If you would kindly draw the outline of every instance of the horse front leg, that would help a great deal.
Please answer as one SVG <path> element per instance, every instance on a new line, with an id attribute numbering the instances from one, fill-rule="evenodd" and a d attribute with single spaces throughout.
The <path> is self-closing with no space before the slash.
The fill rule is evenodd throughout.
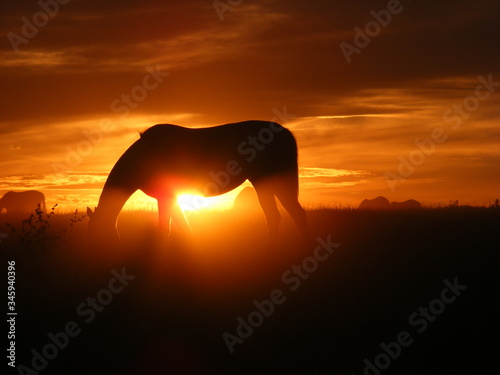
<path id="1" fill-rule="evenodd" d="M 159 213 L 159 239 L 161 244 L 168 247 L 190 245 L 192 238 L 192 231 L 190 226 L 186 219 L 186 218 L 176 199 L 166 199 L 158 201 Z"/>
<path id="2" fill-rule="evenodd" d="M 159 225 L 159 232 L 161 238 L 167 238 L 170 234 L 171 228 L 170 223 L 172 214 L 171 211 L 172 203 L 172 199 L 158 199 L 158 203 Z"/>
<path id="3" fill-rule="evenodd" d="M 183 235 L 187 235 L 188 236 L 192 234 L 192 230 L 189 224 L 183 211 L 179 205 L 177 201 L 176 201 L 172 204 L 171 209 L 171 216 L 176 227 L 176 229 L 178 228 Z"/>

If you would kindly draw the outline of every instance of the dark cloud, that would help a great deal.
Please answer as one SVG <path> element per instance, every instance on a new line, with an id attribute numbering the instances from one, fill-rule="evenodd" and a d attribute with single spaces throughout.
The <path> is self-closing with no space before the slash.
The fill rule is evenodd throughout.
<path id="1" fill-rule="evenodd" d="M 60 11 L 17 54 L 12 51 L 6 36 L 9 31 L 20 32 L 22 14 L 29 18 L 39 8 L 11 5 L 5 9 L 1 50 L 5 75 L 1 76 L 2 86 L 9 94 L 3 115 L 7 119 L 18 119 L 35 112 L 38 116 L 77 115 L 105 112 L 111 101 L 124 90 L 133 88 L 148 64 L 160 64 L 178 77 L 162 95 L 165 100 L 181 106 L 180 100 L 193 107 L 200 106 L 208 116 L 217 115 L 218 97 L 236 96 L 239 102 L 247 101 L 254 107 L 279 101 L 293 104 L 305 115 L 334 114 L 331 109 L 326 113 L 317 113 L 318 105 L 328 106 L 333 101 L 345 98 L 367 89 L 414 88 L 431 79 L 491 73 L 497 69 L 500 51 L 495 47 L 500 31 L 500 3 L 492 1 L 401 2 L 403 9 L 359 54 L 353 54 L 351 64 L 347 64 L 339 46 L 342 41 L 354 44 L 354 26 L 362 28 L 373 18 L 369 11 L 380 11 L 386 7 L 387 2 L 371 1 L 362 3 L 321 1 L 305 2 L 300 1 L 243 3 L 225 14 L 221 22 L 211 3 L 204 1 L 182 2 L 103 2 L 73 1 L 60 6 Z M 171 99 L 167 92 L 192 91 L 190 99 L 177 96 L 177 101 Z M 206 102 L 213 104 L 213 109 L 203 108 Z M 164 110 L 158 104 L 156 112 Z"/>

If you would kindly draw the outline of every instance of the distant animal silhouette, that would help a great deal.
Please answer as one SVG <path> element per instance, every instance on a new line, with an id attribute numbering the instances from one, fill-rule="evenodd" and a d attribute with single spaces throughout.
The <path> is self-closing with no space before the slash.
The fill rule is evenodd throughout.
<path id="1" fill-rule="evenodd" d="M 18 192 L 11 191 L 7 192 L 0 200 L 0 214 L 4 209 L 8 215 L 28 215 L 34 212 L 36 208 L 40 205 L 40 209 L 45 212 L 46 208 L 45 197 L 43 193 L 38 191 L 33 190 Z"/>
<path id="2" fill-rule="evenodd" d="M 382 196 L 380 196 L 373 199 L 364 199 L 360 204 L 358 208 L 359 209 L 364 210 L 369 209 L 373 210 L 373 209 L 377 210 L 390 209 L 390 204 L 388 199 Z"/>
<path id="3" fill-rule="evenodd" d="M 393 202 L 390 204 L 390 208 L 393 209 L 397 210 L 410 209 L 420 209 L 422 208 L 421 204 L 418 201 L 411 199 L 401 202 Z"/>
<path id="4" fill-rule="evenodd" d="M 305 211 L 298 201 L 298 180 L 297 147 L 295 139 L 290 131 L 277 123 L 261 121 L 247 121 L 206 128 L 189 128 L 168 124 L 156 125 L 146 130 L 136 142 L 129 147 L 111 170 L 99 199 L 98 205 L 94 212 L 88 207 L 87 212 L 90 218 L 88 230 L 90 236 L 113 234 L 114 239 L 119 238 L 116 226 L 118 215 L 130 195 L 139 189 L 158 200 L 160 230 L 164 233 L 170 233 L 170 217 L 184 230 L 191 230 L 182 211 L 176 201 L 176 194 L 189 192 L 206 196 L 213 196 L 225 193 L 235 188 L 248 179 L 255 188 L 261 206 L 264 212 L 271 238 L 276 238 L 278 230 L 280 217 L 275 198 L 276 196 L 291 216 L 304 237 L 308 238 L 308 231 Z"/>
<path id="5" fill-rule="evenodd" d="M 248 211 L 252 211 L 256 209 L 256 204 L 258 204 L 258 197 L 256 192 L 254 188 L 247 185 L 235 198 L 233 204 L 233 209 L 237 210 Z"/>

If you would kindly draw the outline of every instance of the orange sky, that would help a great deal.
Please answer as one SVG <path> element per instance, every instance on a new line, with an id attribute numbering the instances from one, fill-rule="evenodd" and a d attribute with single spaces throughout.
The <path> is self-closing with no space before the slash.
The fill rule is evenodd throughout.
<path id="1" fill-rule="evenodd" d="M 0 102 L 0 195 L 9 190 L 39 189 L 46 193 L 49 205 L 56 203 L 67 210 L 95 203 L 108 173 L 120 155 L 139 137 L 137 132 L 157 123 L 169 123 L 197 127 L 254 119 L 269 120 L 275 118 L 294 132 L 298 141 L 301 182 L 301 201 L 308 205 L 356 205 L 363 199 L 383 195 L 394 201 L 413 198 L 428 204 L 448 204 L 451 199 L 474 205 L 488 205 L 500 196 L 500 94 L 499 62 L 500 8 L 498 1 L 391 1 L 393 13 L 388 13 L 388 1 L 242 1 L 239 6 L 215 10 L 212 1 L 62 1 L 48 0 L 51 15 L 44 16 L 38 2 L 28 4 L 6 3 L 0 13 L 0 55 L 2 98 Z M 359 28 L 373 34 L 368 41 L 354 38 Z M 36 33 L 24 24 L 26 20 L 40 24 Z M 375 14 L 388 24 L 375 26 Z M 357 51 L 346 57 L 346 43 Z"/>

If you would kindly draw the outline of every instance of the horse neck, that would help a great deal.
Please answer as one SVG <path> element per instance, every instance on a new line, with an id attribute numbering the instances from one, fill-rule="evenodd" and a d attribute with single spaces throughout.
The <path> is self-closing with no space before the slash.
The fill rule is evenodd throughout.
<path id="1" fill-rule="evenodd" d="M 119 214 L 124 205 L 134 190 L 128 188 L 112 186 L 106 184 L 103 189 L 96 209 L 96 213 L 98 214 L 102 221 L 110 224 L 115 225 Z"/>

